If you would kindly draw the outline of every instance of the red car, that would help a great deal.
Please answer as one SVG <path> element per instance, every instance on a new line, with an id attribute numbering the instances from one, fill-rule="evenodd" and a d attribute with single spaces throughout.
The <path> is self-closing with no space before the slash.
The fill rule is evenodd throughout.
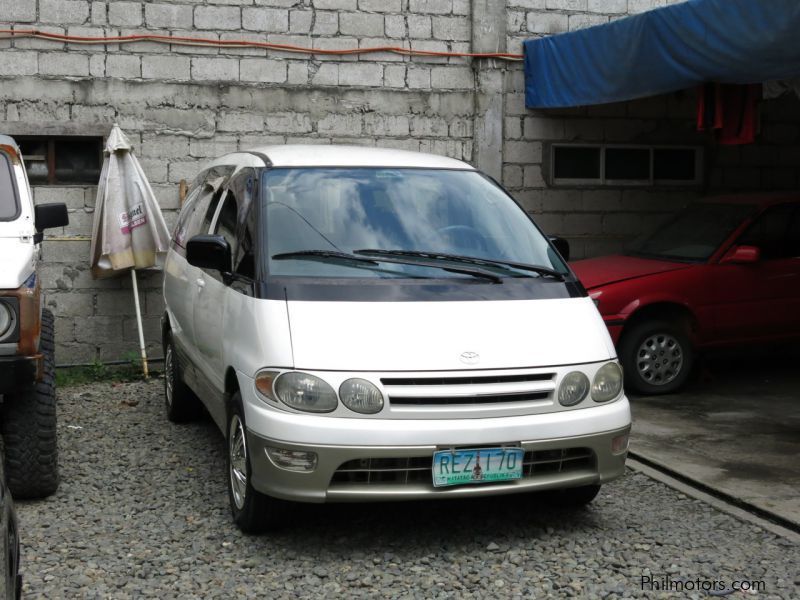
<path id="1" fill-rule="evenodd" d="M 682 386 L 688 378 L 697 351 L 709 347 L 768 342 L 800 337 L 800 194 L 776 196 L 743 196 L 708 199 L 691 205 L 652 234 L 639 240 L 627 254 L 576 261 L 571 266 L 597 304 L 616 346 L 625 371 L 626 388 L 642 393 L 656 394 L 673 392 Z"/>

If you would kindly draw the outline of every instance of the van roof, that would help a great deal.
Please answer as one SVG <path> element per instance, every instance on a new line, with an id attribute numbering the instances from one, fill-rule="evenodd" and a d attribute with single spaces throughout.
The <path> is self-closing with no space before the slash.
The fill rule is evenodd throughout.
<path id="1" fill-rule="evenodd" d="M 384 148 L 337 145 L 276 145 L 255 147 L 225 156 L 214 161 L 211 165 L 238 163 L 237 158 L 244 154 L 255 155 L 263 159 L 267 165 L 277 167 L 379 167 L 402 168 L 425 168 L 475 170 L 472 166 L 462 161 L 442 156 L 409 151 Z"/>

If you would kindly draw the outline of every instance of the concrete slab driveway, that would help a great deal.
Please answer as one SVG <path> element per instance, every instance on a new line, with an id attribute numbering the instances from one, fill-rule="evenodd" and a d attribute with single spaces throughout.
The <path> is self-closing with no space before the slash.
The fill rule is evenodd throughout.
<path id="1" fill-rule="evenodd" d="M 632 397 L 632 409 L 634 419 L 631 450 L 649 461 L 668 467 L 679 474 L 800 525 L 800 384 L 800 351 L 785 347 L 744 353 L 727 353 L 707 358 L 698 369 L 693 380 L 682 393 L 658 397 Z"/>

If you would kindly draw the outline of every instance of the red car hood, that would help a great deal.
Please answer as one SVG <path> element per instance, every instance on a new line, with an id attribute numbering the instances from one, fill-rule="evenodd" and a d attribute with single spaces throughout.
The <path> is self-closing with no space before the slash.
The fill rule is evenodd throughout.
<path id="1" fill-rule="evenodd" d="M 688 264 L 663 260 L 657 260 L 619 255 L 608 256 L 576 261 L 569 264 L 586 288 L 590 289 L 617 282 L 664 272 L 688 268 Z"/>

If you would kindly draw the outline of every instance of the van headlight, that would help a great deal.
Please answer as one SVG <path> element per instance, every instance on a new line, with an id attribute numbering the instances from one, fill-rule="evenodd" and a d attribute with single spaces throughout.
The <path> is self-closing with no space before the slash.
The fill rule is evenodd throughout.
<path id="1" fill-rule="evenodd" d="M 623 377 L 621 368 L 616 362 L 606 364 L 599 369 L 595 375 L 591 389 L 591 395 L 593 400 L 597 402 L 607 402 L 617 397 L 621 393 L 623 382 Z"/>
<path id="2" fill-rule="evenodd" d="M 384 402 L 382 394 L 375 385 L 366 380 L 358 378 L 353 378 L 345 381 L 339 388 L 339 396 L 343 404 L 352 411 L 363 414 L 373 414 L 378 412 L 383 408 Z"/>
<path id="3" fill-rule="evenodd" d="M 569 373 L 563 378 L 559 387 L 558 396 L 559 403 L 564 406 L 572 406 L 577 404 L 583 400 L 587 395 L 589 391 L 589 381 L 587 376 L 583 373 L 579 371 L 574 371 Z"/>
<path id="4" fill-rule="evenodd" d="M 274 384 L 274 390 L 279 400 L 290 407 L 301 411 L 319 413 L 326 413 L 335 410 L 338 404 L 336 393 L 328 383 L 316 376 L 300 372 L 291 372 L 280 375 Z"/>
<path id="5" fill-rule="evenodd" d="M 0 302 L 0 339 L 3 339 L 8 334 L 14 323 L 14 315 L 10 306 L 4 302 Z"/>

